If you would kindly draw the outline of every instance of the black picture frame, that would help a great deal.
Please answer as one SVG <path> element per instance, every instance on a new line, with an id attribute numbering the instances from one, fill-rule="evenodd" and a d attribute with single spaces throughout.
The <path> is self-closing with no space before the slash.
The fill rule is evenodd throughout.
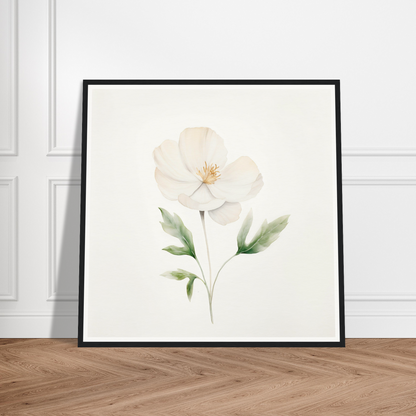
<path id="1" fill-rule="evenodd" d="M 343 235 L 342 204 L 341 132 L 340 80 L 83 80 L 82 155 L 81 198 L 79 289 L 79 312 L 78 347 L 345 347 L 345 341 Z M 245 340 L 214 339 L 190 340 L 158 339 L 145 336 L 135 340 L 128 339 L 118 336 L 113 339 L 107 335 L 95 337 L 86 336 L 86 314 L 91 312 L 92 302 L 88 297 L 93 287 L 88 286 L 90 277 L 86 267 L 91 255 L 91 241 L 86 238 L 90 226 L 91 210 L 99 210 L 90 201 L 91 193 L 98 182 L 94 182 L 89 175 L 90 171 L 95 169 L 93 153 L 99 140 L 96 135 L 91 138 L 91 126 L 94 122 L 95 113 L 90 113 L 94 103 L 91 99 L 91 91 L 97 87 L 103 88 L 109 87 L 109 92 L 118 87 L 125 88 L 140 86 L 157 87 L 156 91 L 160 92 L 165 87 L 169 88 L 194 86 L 238 88 L 245 86 L 264 88 L 273 87 L 299 87 L 312 88 L 327 87 L 333 90 L 333 118 L 335 146 L 330 163 L 334 163 L 333 180 L 336 185 L 336 194 L 333 201 L 335 222 L 334 229 L 337 239 L 333 252 L 337 265 L 333 278 L 337 288 L 335 303 L 334 322 L 337 329 L 334 340 L 304 340 L 298 341 L 296 336 L 292 339 L 279 341 L 274 339 L 264 341 L 256 337 Z M 105 263 L 107 260 L 104 255 L 101 260 Z M 95 148 L 90 146 L 93 139 Z M 245 219 L 241 217 L 240 224 Z M 102 235 L 104 239 L 109 237 Z"/>

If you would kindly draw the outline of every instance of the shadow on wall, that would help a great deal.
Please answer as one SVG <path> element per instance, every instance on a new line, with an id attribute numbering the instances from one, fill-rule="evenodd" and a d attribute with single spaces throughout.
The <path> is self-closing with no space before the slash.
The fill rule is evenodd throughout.
<path id="1" fill-rule="evenodd" d="M 78 297 L 79 275 L 79 240 L 80 230 L 81 156 L 71 156 L 70 180 L 55 181 L 52 192 L 56 195 L 52 199 L 54 206 L 51 214 L 55 213 L 52 217 L 53 224 L 50 228 L 51 232 L 50 241 L 51 245 L 55 245 L 55 253 L 49 252 L 52 257 L 50 274 L 49 295 L 54 304 L 53 317 L 50 334 L 50 338 L 76 338 L 78 334 Z M 76 125 L 75 140 L 81 142 L 82 128 L 82 85 L 81 87 Z"/>

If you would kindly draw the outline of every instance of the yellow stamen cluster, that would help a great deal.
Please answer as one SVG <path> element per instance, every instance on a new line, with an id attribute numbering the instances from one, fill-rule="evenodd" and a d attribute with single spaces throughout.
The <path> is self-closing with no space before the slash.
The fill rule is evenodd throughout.
<path id="1" fill-rule="evenodd" d="M 218 180 L 220 176 L 219 168 L 220 167 L 215 164 L 207 165 L 207 161 L 205 164 L 202 168 L 203 169 L 198 169 L 196 173 L 200 176 L 204 183 L 208 184 L 212 184 L 216 182 L 216 180 Z"/>

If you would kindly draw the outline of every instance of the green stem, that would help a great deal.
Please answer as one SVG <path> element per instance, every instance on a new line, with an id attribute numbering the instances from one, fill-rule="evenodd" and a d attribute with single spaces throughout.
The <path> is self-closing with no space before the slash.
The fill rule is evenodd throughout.
<path id="1" fill-rule="evenodd" d="M 210 316 L 212 324 L 214 323 L 213 317 L 212 304 L 212 295 L 213 294 L 209 295 L 209 300 Z"/>
<path id="2" fill-rule="evenodd" d="M 213 297 L 215 285 L 219 275 L 224 266 L 232 259 L 238 255 L 239 254 L 235 254 L 229 258 L 221 267 L 218 272 L 214 281 L 211 292 L 211 303 Z"/>
<path id="3" fill-rule="evenodd" d="M 211 322 L 214 323 L 213 319 L 212 302 L 212 272 L 210 256 L 209 247 L 206 229 L 205 222 L 205 211 L 200 211 L 200 216 L 203 229 L 207 251 L 207 255 L 209 268 L 209 289 L 207 285 L 207 287 L 209 302 L 210 314 Z"/>
<path id="4" fill-rule="evenodd" d="M 207 286 L 205 277 L 204 272 L 200 263 L 197 257 L 195 255 L 195 259 L 198 264 L 199 267 L 202 274 L 204 284 Z M 201 280 L 202 282 L 202 279 Z"/>
<path id="5" fill-rule="evenodd" d="M 210 291 L 207 284 L 203 270 L 201 265 L 196 256 L 195 259 L 197 262 L 201 271 L 203 279 L 202 279 L 198 277 L 198 279 L 202 281 L 206 288 L 209 300 L 210 310 L 211 321 L 213 324 L 212 306 L 212 299 Z"/>
<path id="6" fill-rule="evenodd" d="M 211 265 L 209 247 L 208 242 L 206 229 L 205 222 L 205 213 L 204 211 L 200 211 L 200 216 L 204 233 L 205 240 L 206 244 L 208 261 L 209 267 L 209 286 L 211 289 L 212 285 L 212 278 Z"/>
<path id="7" fill-rule="evenodd" d="M 196 278 L 201 281 L 207 289 L 208 291 L 208 288 L 205 281 L 202 279 L 198 277 Z"/>

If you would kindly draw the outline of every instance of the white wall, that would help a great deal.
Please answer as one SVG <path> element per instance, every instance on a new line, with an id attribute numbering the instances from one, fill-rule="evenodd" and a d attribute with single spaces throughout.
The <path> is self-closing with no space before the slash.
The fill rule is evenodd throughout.
<path id="1" fill-rule="evenodd" d="M 414 52 L 416 2 L 412 0 L 295 1 L 153 0 L 0 0 L 0 337 L 77 337 L 78 246 L 81 108 L 81 80 L 86 79 L 341 79 L 344 192 L 346 327 L 347 337 L 416 337 L 416 331 L 416 137 L 416 56 Z"/>

